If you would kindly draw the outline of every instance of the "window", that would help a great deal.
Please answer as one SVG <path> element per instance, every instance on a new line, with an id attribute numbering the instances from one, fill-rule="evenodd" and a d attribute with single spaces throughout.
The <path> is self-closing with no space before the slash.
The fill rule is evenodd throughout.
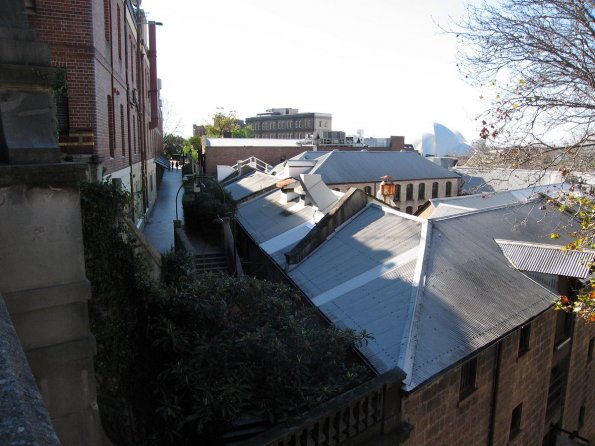
<path id="1" fill-rule="evenodd" d="M 529 323 L 528 325 L 521 327 L 519 339 L 518 357 L 523 356 L 529 349 L 530 338 L 531 332 L 531 327 Z"/>
<path id="2" fill-rule="evenodd" d="M 413 200 L 413 184 L 407 184 L 406 189 L 406 200 L 411 201 L 409 200 Z"/>
<path id="3" fill-rule="evenodd" d="M 319 121 L 319 127 L 322 128 L 322 121 Z"/>
<path id="4" fill-rule="evenodd" d="M 117 36 L 118 52 L 118 56 L 120 60 L 122 55 L 121 49 L 122 45 L 121 26 L 121 12 L 119 4 L 117 7 Z"/>
<path id="5" fill-rule="evenodd" d="M 424 183 L 420 183 L 418 186 L 418 200 L 424 200 L 425 198 L 425 185 Z"/>
<path id="6" fill-rule="evenodd" d="M 365 185 L 364 190 L 366 193 L 367 194 L 371 195 L 372 191 L 372 190 L 370 186 L 366 186 Z"/>
<path id="7" fill-rule="evenodd" d="M 121 136 L 122 152 L 122 156 L 125 156 L 125 127 L 124 112 L 124 108 L 122 104 L 120 104 L 120 118 Z"/>
<path id="8" fill-rule="evenodd" d="M 110 17 L 109 4 L 110 0 L 104 0 L 104 24 L 105 40 L 109 42 L 111 39 L 110 33 L 111 29 L 110 23 Z"/>
<path id="9" fill-rule="evenodd" d="M 572 313 L 568 313 L 560 310 L 557 314 L 555 333 L 554 347 L 557 348 L 568 339 L 570 338 L 572 327 Z"/>
<path id="10" fill-rule="evenodd" d="M 136 119 L 133 119 L 133 144 L 134 152 L 136 155 L 137 151 L 137 134 Z"/>
<path id="11" fill-rule="evenodd" d="M 438 196 L 438 189 L 439 185 L 438 182 L 434 182 L 432 185 L 432 198 L 437 198 Z"/>
<path id="12" fill-rule="evenodd" d="M 522 407 L 522 403 L 513 409 L 511 419 L 510 432 L 509 439 L 513 438 L 519 433 L 521 429 Z"/>
<path id="13" fill-rule="evenodd" d="M 593 360 L 594 348 L 595 338 L 591 338 L 588 345 L 588 359 L 587 357 L 588 362 L 592 361 Z"/>
<path id="14" fill-rule="evenodd" d="M 566 369 L 561 364 L 552 368 L 550 378 L 546 411 L 546 420 L 552 420 L 557 415 L 563 404 L 567 373 Z"/>
<path id="15" fill-rule="evenodd" d="M 413 214 L 413 208 L 411 206 L 407 206 L 409 207 L 406 207 L 406 213 L 409 214 Z"/>
<path id="16" fill-rule="evenodd" d="M 459 399 L 461 400 L 465 398 L 471 394 L 475 389 L 476 380 L 477 362 L 477 358 L 473 358 L 473 359 L 464 364 L 461 369 Z"/>
<path id="17" fill-rule="evenodd" d="M 394 200 L 396 202 L 400 202 L 401 192 L 401 185 L 399 184 L 396 185 L 396 190 Z"/>
<path id="18" fill-rule="evenodd" d="M 581 429 L 584 425 L 585 419 L 585 415 L 586 409 L 584 404 L 582 404 L 579 411 L 578 422 L 578 428 Z"/>
<path id="19" fill-rule="evenodd" d="M 113 100 L 111 95 L 107 95 L 107 104 L 108 126 L 108 141 L 110 157 L 114 157 L 115 144 L 114 125 L 114 119 Z"/>
<path id="20" fill-rule="evenodd" d="M 452 194 L 452 184 L 449 180 L 447 183 L 446 181 L 446 188 L 445 195 L 446 197 L 450 197 Z"/>
<path id="21" fill-rule="evenodd" d="M 288 128 L 291 129 L 292 129 L 292 120 L 288 121 Z"/>

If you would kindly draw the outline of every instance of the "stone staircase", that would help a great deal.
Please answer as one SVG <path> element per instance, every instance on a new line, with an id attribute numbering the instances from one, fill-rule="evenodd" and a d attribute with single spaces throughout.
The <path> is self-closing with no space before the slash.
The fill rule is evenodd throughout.
<path id="1" fill-rule="evenodd" d="M 218 272 L 227 274 L 227 268 L 225 256 L 223 253 L 209 253 L 205 254 L 196 254 L 194 257 L 194 261 L 195 271 L 198 273 L 214 272 Z"/>

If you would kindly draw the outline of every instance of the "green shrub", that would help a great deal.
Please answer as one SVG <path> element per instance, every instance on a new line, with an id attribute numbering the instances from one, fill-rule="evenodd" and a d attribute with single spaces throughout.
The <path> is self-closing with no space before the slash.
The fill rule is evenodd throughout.
<path id="1" fill-rule="evenodd" d="M 130 198 L 115 186 L 107 184 L 84 184 L 81 188 L 86 268 L 94 292 L 90 304 L 91 328 L 97 340 L 96 372 L 100 413 L 105 430 L 116 445 L 179 445 L 218 444 L 222 434 L 240 414 L 259 415 L 274 423 L 300 413 L 367 379 L 369 371 L 352 356 L 351 345 L 366 341 L 366 335 L 321 325 L 318 315 L 295 291 L 280 285 L 248 278 L 241 280 L 214 274 L 194 275 L 189 257 L 174 252 L 163 257 L 165 284 L 150 280 L 143 258 L 135 254 L 135 243 L 123 221 L 123 207 Z"/>
<path id="2" fill-rule="evenodd" d="M 206 182 L 201 192 L 196 194 L 192 192 L 185 193 L 183 199 L 184 219 L 186 228 L 191 232 L 208 240 L 218 241 L 221 236 L 221 225 L 218 221 L 218 217 L 225 217 L 233 215 L 235 211 L 235 203 L 230 194 L 222 190 L 216 185 Z"/>

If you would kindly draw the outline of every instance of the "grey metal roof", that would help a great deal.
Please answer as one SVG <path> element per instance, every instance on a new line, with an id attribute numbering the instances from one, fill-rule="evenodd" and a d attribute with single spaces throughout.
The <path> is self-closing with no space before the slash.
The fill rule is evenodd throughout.
<path id="1" fill-rule="evenodd" d="M 518 242 L 506 240 L 496 240 L 503 253 L 517 269 L 528 272 L 560 275 L 585 279 L 589 276 L 590 270 L 590 263 L 595 259 L 595 251 L 591 250 L 575 251 L 577 250 L 564 250 L 559 246 L 541 244 Z"/>
<path id="2" fill-rule="evenodd" d="M 282 190 L 276 190 L 240 205 L 236 213 L 236 218 L 254 239 L 258 244 L 268 241 L 289 231 L 307 223 L 314 224 L 315 209 L 296 202 L 291 202 L 284 204 L 281 202 Z"/>
<path id="3" fill-rule="evenodd" d="M 365 329 L 375 337 L 361 350 L 377 371 L 383 372 L 395 367 L 398 362 L 403 334 L 409 315 L 409 305 L 414 286 L 414 273 L 420 246 L 422 220 L 373 204 L 368 204 L 366 208 L 289 273 L 290 277 L 324 314 L 336 325 L 343 328 L 348 327 L 358 331 Z"/>
<path id="4" fill-rule="evenodd" d="M 538 199 L 528 202 L 424 221 L 375 203 L 370 203 L 340 227 L 302 261 L 286 273 L 331 322 L 338 326 L 369 331 L 375 338 L 359 350 L 379 373 L 397 367 L 407 372 L 404 389 L 410 391 L 461 362 L 478 350 L 494 342 L 550 307 L 556 297 L 554 293 L 511 265 L 497 240 L 506 240 L 508 244 L 519 242 L 532 245 L 547 244 L 564 245 L 571 240 L 565 236 L 552 241 L 548 236 L 553 232 L 570 231 L 573 223 L 569 216 L 546 204 L 545 200 Z M 284 207 L 273 203 L 273 193 L 264 202 L 262 197 L 240 207 L 239 214 L 242 224 L 281 267 L 285 267 L 283 255 L 306 235 L 315 220 L 306 213 L 283 217 Z M 292 222 L 281 227 L 284 218 Z"/>
<path id="5" fill-rule="evenodd" d="M 535 282 L 524 274 L 512 268 L 494 238 L 501 238 L 539 243 L 549 240 L 549 234 L 558 230 L 560 226 L 569 224 L 569 217 L 553 209 L 541 210 L 540 201 L 508 207 L 472 213 L 431 221 L 432 231 L 425 268 L 426 279 L 422 297 L 418 303 L 422 308 L 414 325 L 417 331 L 416 347 L 410 351 L 413 365 L 407 379 L 406 388 L 413 389 L 444 370 L 458 363 L 476 350 L 493 342 L 551 306 L 556 295 Z M 567 243 L 568 239 L 558 239 L 557 243 Z"/>
<path id="6" fill-rule="evenodd" d="M 277 177 L 256 171 L 248 175 L 244 176 L 233 182 L 225 186 L 224 189 L 229 192 L 234 200 L 240 200 L 259 191 L 267 188 L 275 184 L 280 180 Z"/>
<path id="7" fill-rule="evenodd" d="M 279 139 L 257 138 L 205 138 L 205 146 L 208 147 L 294 147 L 304 145 L 303 140 L 297 139 Z M 306 148 L 312 146 L 309 143 Z"/>
<path id="8" fill-rule="evenodd" d="M 543 185 L 558 184 L 563 183 L 563 179 L 558 171 L 551 171 L 519 169 L 491 168 L 467 168 L 458 166 L 453 170 L 461 175 L 461 189 L 463 193 L 475 194 L 483 192 L 491 192 L 525 188 Z"/>
<path id="9" fill-rule="evenodd" d="M 307 151 L 299 154 L 289 159 L 294 160 L 315 160 L 329 153 L 328 151 Z"/>
<path id="10" fill-rule="evenodd" d="M 567 186 L 558 184 L 547 185 L 506 191 L 490 192 L 485 192 L 477 194 L 453 197 L 431 199 L 430 202 L 435 209 L 430 218 L 436 218 L 449 215 L 466 212 L 472 210 L 485 209 L 525 202 L 539 193 L 543 193 L 551 197 L 557 197 L 560 192 L 567 189 Z"/>
<path id="11" fill-rule="evenodd" d="M 389 175 L 398 181 L 406 180 L 459 178 L 458 174 L 443 168 L 415 153 L 409 152 L 392 152 L 382 151 L 376 152 L 360 151 L 356 152 L 344 151 L 333 151 L 323 158 L 320 158 L 315 168 L 308 173 L 320 174 L 326 184 L 338 184 L 372 182 L 379 182 L 382 176 Z"/>

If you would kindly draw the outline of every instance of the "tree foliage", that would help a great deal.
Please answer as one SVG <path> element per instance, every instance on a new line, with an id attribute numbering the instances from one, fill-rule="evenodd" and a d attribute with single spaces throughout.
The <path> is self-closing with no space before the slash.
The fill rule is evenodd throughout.
<path id="1" fill-rule="evenodd" d="M 240 127 L 237 121 L 236 116 L 232 113 L 226 114 L 221 112 L 217 112 L 213 117 L 213 124 L 205 124 L 205 130 L 208 137 L 230 137 L 233 133 L 238 131 Z"/>
<path id="2" fill-rule="evenodd" d="M 174 155 L 178 155 L 182 154 L 186 141 L 184 137 L 177 135 L 168 133 L 163 136 L 164 154 L 168 158 Z"/>
<path id="3" fill-rule="evenodd" d="M 369 371 L 351 356 L 351 345 L 366 341 L 367 335 L 344 331 L 322 324 L 317 315 L 295 292 L 283 286 L 253 279 L 240 280 L 218 275 L 195 275 L 189 257 L 173 254 L 164 257 L 164 284 L 151 280 L 142 257 L 136 254 L 136 243 L 125 221 L 124 208 L 128 201 L 128 195 L 112 183 L 96 184 L 84 183 L 81 190 L 86 269 L 93 288 L 90 306 L 91 327 L 97 339 L 96 373 L 99 406 L 103 425 L 110 439 L 117 445 L 178 445 L 219 444 L 221 435 L 239 415 L 247 414 L 260 416 L 274 423 L 308 409 L 360 383 L 369 376 Z"/>
<path id="4" fill-rule="evenodd" d="M 497 2 L 484 2 L 478 5 L 468 5 L 463 19 L 449 30 L 457 36 L 459 43 L 459 67 L 465 78 L 472 84 L 484 88 L 482 97 L 486 102 L 486 111 L 482 118 L 481 138 L 495 141 L 495 145 L 507 149 L 477 154 L 474 166 L 535 167 L 542 169 L 558 168 L 567 179 L 577 171 L 593 170 L 595 165 L 595 2 L 591 0 L 502 0 Z M 593 191 L 577 189 L 559 198 L 561 210 L 572 210 L 582 229 L 572 234 L 574 240 L 566 249 L 594 248 L 595 228 L 593 222 Z M 591 284 L 572 303 L 562 297 L 556 307 L 575 312 L 586 319 L 594 321 L 595 300 Z"/>
<path id="5" fill-rule="evenodd" d="M 539 147 L 553 149 L 593 148 L 595 117 L 595 6 L 593 0 L 503 0 L 497 3 L 485 2 L 478 6 L 468 5 L 464 19 L 449 31 L 456 33 L 459 43 L 459 66 L 466 79 L 471 83 L 484 88 L 487 111 L 483 119 L 481 137 L 497 139 L 502 147 Z M 561 157 L 567 164 L 569 157 Z"/>

